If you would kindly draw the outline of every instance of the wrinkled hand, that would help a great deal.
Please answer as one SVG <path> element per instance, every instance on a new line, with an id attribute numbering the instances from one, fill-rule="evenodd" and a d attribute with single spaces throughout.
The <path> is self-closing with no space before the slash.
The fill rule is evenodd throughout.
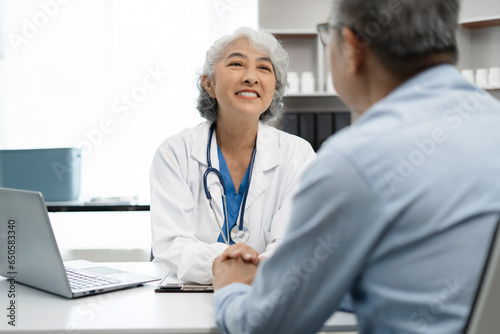
<path id="1" fill-rule="evenodd" d="M 251 247 L 245 244 L 233 244 L 227 248 L 220 256 L 215 259 L 212 266 L 212 270 L 215 276 L 215 269 L 221 261 L 229 259 L 234 259 L 240 257 L 244 260 L 248 262 L 255 263 L 253 264 L 258 265 L 259 261 L 260 261 L 258 252 Z"/>
<path id="2" fill-rule="evenodd" d="M 213 286 L 215 291 L 223 287 L 232 283 L 242 283 L 250 285 L 252 282 L 255 275 L 257 269 L 257 265 L 252 262 L 246 261 L 240 256 L 233 258 L 226 258 L 225 260 L 215 261 L 213 269 L 214 274 Z"/>
<path id="3" fill-rule="evenodd" d="M 235 259 L 240 257 L 247 262 L 250 262 L 258 266 L 259 260 L 259 253 L 251 247 L 245 244 L 239 244 L 234 244 L 230 246 L 221 254 L 220 259 L 221 262 L 227 259 Z"/>
<path id="4" fill-rule="evenodd" d="M 247 284 L 251 284 L 252 281 L 259 263 L 259 254 L 251 247 L 245 244 L 235 244 L 228 247 L 214 262 L 212 269 L 213 269 L 214 277 L 213 285 L 216 290 L 232 283 L 238 282 Z"/>

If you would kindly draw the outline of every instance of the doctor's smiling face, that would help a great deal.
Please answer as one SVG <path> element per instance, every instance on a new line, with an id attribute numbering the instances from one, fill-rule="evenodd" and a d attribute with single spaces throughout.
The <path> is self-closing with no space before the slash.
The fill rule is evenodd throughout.
<path id="1" fill-rule="evenodd" d="M 202 80 L 202 84 L 211 97 L 217 99 L 218 113 L 218 118 L 236 117 L 242 119 L 253 119 L 258 120 L 261 114 L 265 112 L 269 107 L 271 103 L 275 92 L 276 80 L 273 65 L 268 55 L 262 53 L 253 48 L 246 39 L 239 39 L 230 46 L 215 67 L 214 77 L 212 81 L 206 74 Z"/>

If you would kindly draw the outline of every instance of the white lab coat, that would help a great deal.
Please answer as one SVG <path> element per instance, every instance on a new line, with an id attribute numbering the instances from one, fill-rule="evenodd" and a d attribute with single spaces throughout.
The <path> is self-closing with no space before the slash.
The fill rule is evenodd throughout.
<path id="1" fill-rule="evenodd" d="M 213 279 L 212 267 L 213 261 L 227 248 L 226 244 L 216 242 L 220 232 L 205 194 L 203 184 L 203 175 L 207 168 L 207 149 L 209 129 L 212 122 L 204 122 L 197 126 L 183 131 L 165 140 L 159 147 L 153 160 L 150 177 L 151 187 L 151 208 L 153 251 L 155 258 L 161 260 L 173 270 L 181 280 L 202 283 L 211 283 Z M 301 175 L 310 162 L 315 158 L 315 153 L 309 143 L 299 137 L 291 135 L 259 122 L 256 154 L 253 172 L 245 209 L 244 224 L 250 231 L 250 237 L 247 244 L 264 256 L 270 256 L 277 244 L 283 237 L 289 220 L 291 200 Z M 220 188 L 218 180 L 214 173 L 210 173 L 207 181 L 213 198 L 212 202 L 218 218 L 221 223 L 224 217 Z M 219 169 L 216 138 L 214 133 L 211 148 L 211 158 L 213 167 Z"/>

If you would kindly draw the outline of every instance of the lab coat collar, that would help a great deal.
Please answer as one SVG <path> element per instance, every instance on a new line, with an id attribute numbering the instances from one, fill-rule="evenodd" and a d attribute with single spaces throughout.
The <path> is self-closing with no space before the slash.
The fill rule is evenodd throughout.
<path id="1" fill-rule="evenodd" d="M 262 194 L 267 187 L 272 177 L 272 173 L 267 173 L 280 164 L 282 160 L 281 153 L 279 149 L 278 138 L 278 132 L 269 126 L 260 122 L 259 123 L 257 138 L 257 150 L 252 178 L 245 208 L 245 210 Z"/>
<path id="2" fill-rule="evenodd" d="M 259 171 L 265 171 L 277 166 L 280 164 L 282 159 L 278 144 L 277 134 L 274 129 L 267 125 L 259 122 L 257 141 L 257 150 L 253 174 Z M 192 150 L 192 156 L 200 163 L 208 167 L 207 158 L 208 135 L 212 122 L 208 121 L 199 125 L 197 130 L 193 138 L 194 142 Z M 213 167 L 218 168 L 216 137 L 215 135 L 212 140 L 211 157 Z"/>
<path id="3" fill-rule="evenodd" d="M 282 158 L 278 141 L 278 132 L 273 128 L 259 121 L 257 140 L 257 149 L 250 187 L 246 203 L 245 210 L 252 204 L 254 200 L 260 196 L 268 186 L 270 177 L 272 179 L 272 174 L 265 173 L 281 164 Z M 201 164 L 208 167 L 207 158 L 207 153 L 208 135 L 212 122 L 208 121 L 199 125 L 197 130 L 193 138 L 194 142 L 192 152 L 192 156 Z M 215 134 L 212 140 L 211 154 L 212 166 L 219 169 L 219 164 Z M 222 205 L 221 201 L 217 200 L 216 205 L 218 213 L 222 214 Z"/>
<path id="4" fill-rule="evenodd" d="M 212 125 L 212 121 L 207 121 L 198 125 L 193 138 L 192 152 L 191 153 L 193 158 L 203 165 L 208 167 L 207 156 L 208 134 L 209 136 L 210 126 Z M 212 167 L 218 168 L 218 157 L 216 147 L 216 136 L 214 136 L 212 140 L 211 155 Z"/>
<path id="5" fill-rule="evenodd" d="M 257 165 L 257 170 L 261 171 L 265 171 L 270 169 L 280 164 L 282 159 L 278 144 L 277 132 L 271 127 L 263 123 L 259 122 L 259 125 L 257 137 L 257 153 L 255 165 Z"/>

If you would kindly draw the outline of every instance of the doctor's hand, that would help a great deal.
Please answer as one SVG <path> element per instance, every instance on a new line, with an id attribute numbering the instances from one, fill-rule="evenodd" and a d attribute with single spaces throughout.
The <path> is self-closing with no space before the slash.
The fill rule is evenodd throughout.
<path id="1" fill-rule="evenodd" d="M 251 285 L 254 277 L 257 270 L 257 265 L 252 262 L 246 261 L 240 256 L 233 258 L 227 258 L 222 261 L 215 261 L 213 269 L 214 274 L 213 286 L 215 291 L 227 285 L 234 283 L 242 283 L 246 284 Z"/>
<path id="2" fill-rule="evenodd" d="M 251 247 L 245 244 L 234 244 L 226 248 L 224 252 L 218 257 L 214 261 L 212 266 L 212 270 L 215 276 L 215 271 L 217 266 L 223 261 L 230 259 L 242 258 L 244 261 L 258 265 L 259 261 L 259 256 L 258 252 Z"/>
<path id="3" fill-rule="evenodd" d="M 250 262 L 258 266 L 259 260 L 259 253 L 251 247 L 245 244 L 240 243 L 238 244 L 234 244 L 225 249 L 219 258 L 221 262 L 227 259 L 235 259 L 240 257 L 247 262 Z"/>

